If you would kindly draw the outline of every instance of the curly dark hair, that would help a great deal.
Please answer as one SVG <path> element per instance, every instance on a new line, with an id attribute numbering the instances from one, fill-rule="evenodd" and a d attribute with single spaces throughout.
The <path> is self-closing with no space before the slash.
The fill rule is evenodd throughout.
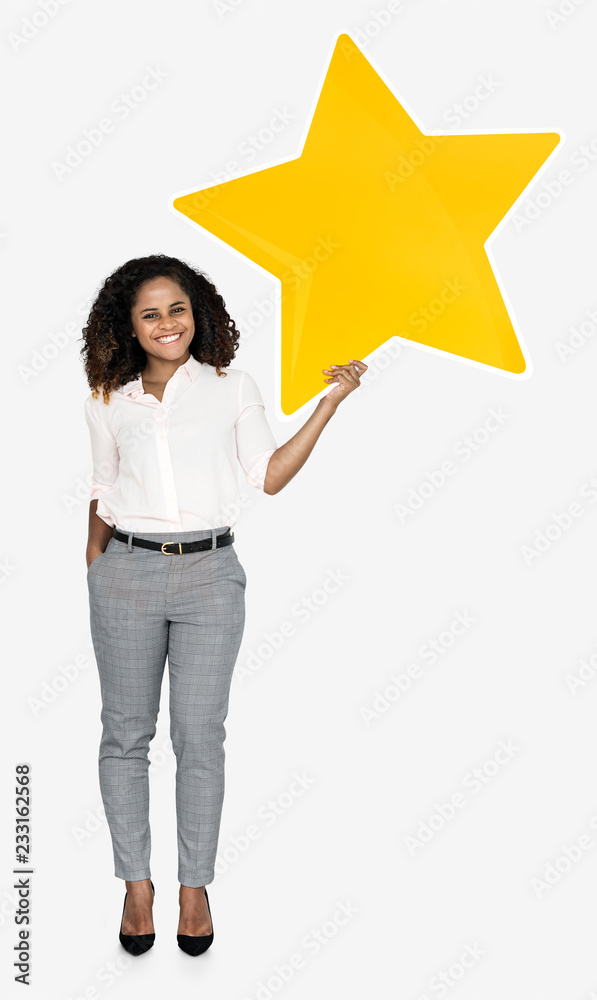
<path id="1" fill-rule="evenodd" d="M 189 346 L 189 353 L 197 360 L 215 367 L 218 375 L 226 376 L 222 369 L 228 366 L 237 352 L 240 334 L 215 286 L 203 272 L 182 260 L 162 254 L 155 254 L 146 257 L 131 259 L 111 273 L 103 283 L 91 308 L 86 325 L 82 330 L 84 342 L 80 352 L 84 362 L 86 376 L 94 398 L 103 390 L 103 402 L 108 403 L 112 390 L 140 376 L 146 364 L 146 355 L 137 338 L 132 336 L 133 328 L 131 314 L 139 289 L 145 282 L 158 277 L 169 277 L 177 282 L 190 299 L 195 327 L 195 335 Z"/>

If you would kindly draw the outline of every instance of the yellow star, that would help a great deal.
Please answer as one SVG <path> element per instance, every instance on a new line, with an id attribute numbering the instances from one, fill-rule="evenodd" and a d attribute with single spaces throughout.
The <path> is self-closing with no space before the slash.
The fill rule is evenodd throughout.
<path id="1" fill-rule="evenodd" d="M 281 279 L 281 412 L 290 415 L 324 389 L 322 369 L 366 356 L 393 336 L 479 364 L 521 375 L 527 366 L 485 250 L 485 242 L 561 139 L 557 132 L 539 133 L 432 135 L 422 133 L 349 36 L 339 35 L 303 149 L 298 158 L 175 198 L 173 208 Z"/>

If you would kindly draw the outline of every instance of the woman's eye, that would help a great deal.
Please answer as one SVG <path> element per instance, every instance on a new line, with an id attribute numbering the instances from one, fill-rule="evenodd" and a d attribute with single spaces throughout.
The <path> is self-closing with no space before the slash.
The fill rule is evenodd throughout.
<path id="1" fill-rule="evenodd" d="M 149 320 L 155 318 L 157 315 L 157 313 L 153 313 L 151 314 L 147 314 L 142 318 Z M 184 311 L 184 307 L 177 307 L 172 310 L 173 312 Z"/>

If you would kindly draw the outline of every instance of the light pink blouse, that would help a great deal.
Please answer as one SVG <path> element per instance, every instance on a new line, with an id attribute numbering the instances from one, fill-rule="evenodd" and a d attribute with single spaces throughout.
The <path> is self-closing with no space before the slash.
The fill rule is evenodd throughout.
<path id="1" fill-rule="evenodd" d="M 85 402 L 85 417 L 90 431 L 93 472 L 89 500 L 98 499 L 97 514 L 107 523 L 128 531 L 147 532 L 196 530 L 235 524 L 241 507 L 238 477 L 238 462 L 250 485 L 262 490 L 268 463 L 277 446 L 265 414 L 265 406 L 256 383 L 246 371 L 227 368 L 225 377 L 218 376 L 214 367 L 191 358 L 177 369 L 166 385 L 162 401 L 144 391 L 141 376 L 112 392 L 108 405 L 103 402 L 101 391 L 95 400 L 90 393 Z"/>

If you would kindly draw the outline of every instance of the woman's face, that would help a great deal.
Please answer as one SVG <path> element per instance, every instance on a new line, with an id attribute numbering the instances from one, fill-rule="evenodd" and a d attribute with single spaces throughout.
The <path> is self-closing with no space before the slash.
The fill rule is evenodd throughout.
<path id="1" fill-rule="evenodd" d="M 188 348 L 194 336 L 195 328 L 190 299 L 175 280 L 168 277 L 159 277 L 146 282 L 140 287 L 131 312 L 132 325 L 140 345 L 148 355 L 163 360 L 173 361 L 189 355 Z"/>

